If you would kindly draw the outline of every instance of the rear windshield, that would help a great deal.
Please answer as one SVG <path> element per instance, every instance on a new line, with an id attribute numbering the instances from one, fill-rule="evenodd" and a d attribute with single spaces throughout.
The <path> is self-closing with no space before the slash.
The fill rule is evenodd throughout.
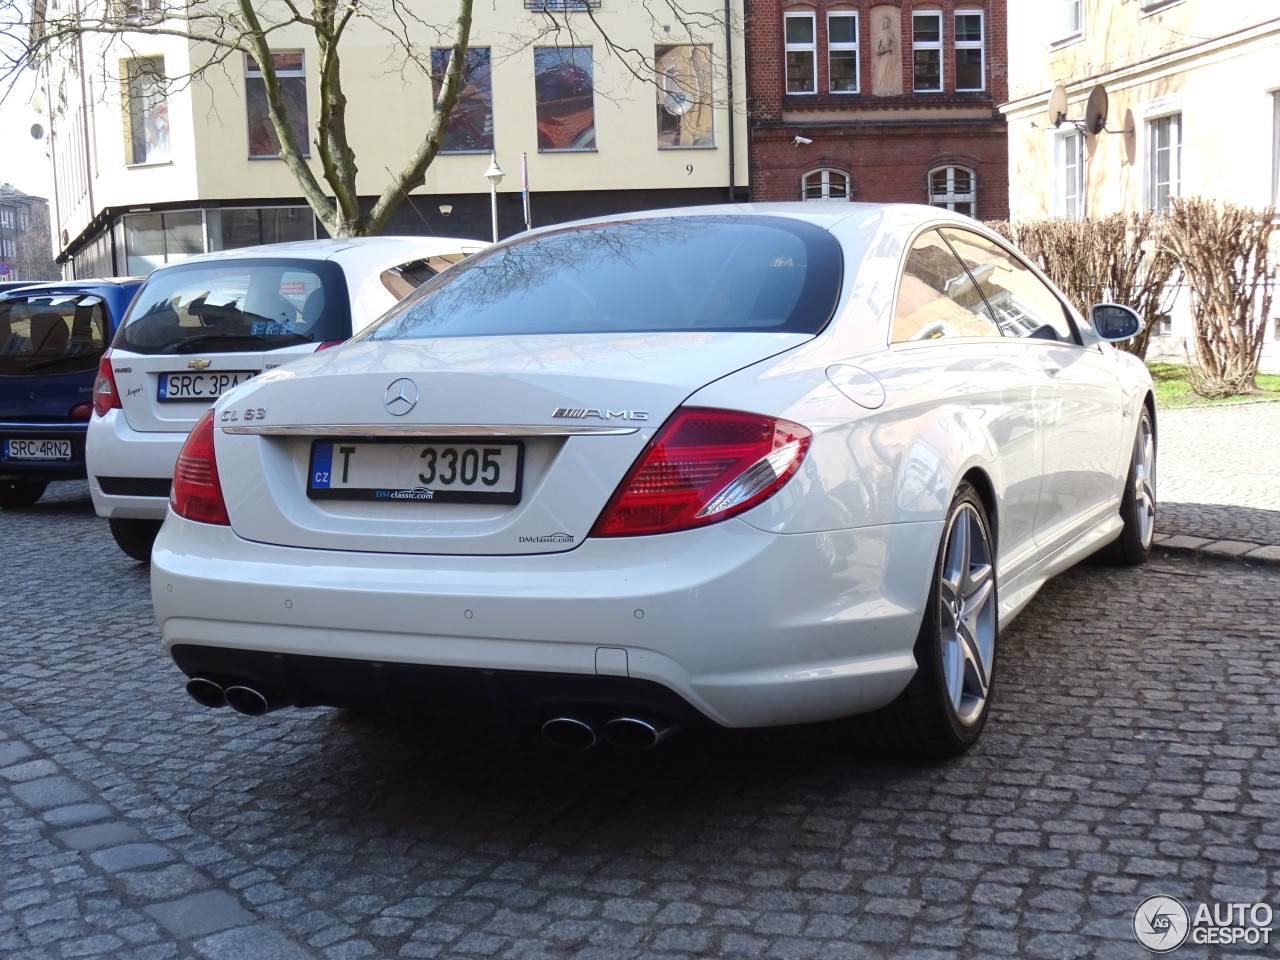
<path id="1" fill-rule="evenodd" d="M 12 296 L 0 302 L 0 375 L 11 376 L 63 374 L 95 370 L 105 347 L 109 318 L 105 302 L 96 295 L 81 293 Z"/>
<path id="2" fill-rule="evenodd" d="M 295 260 L 280 258 L 234 259 L 168 267 L 153 273 L 141 289 L 116 337 L 115 346 L 135 352 L 147 354 L 268 350 L 295 344 L 349 339 L 351 332 L 350 306 L 341 268 L 327 261 Z"/>
<path id="3" fill-rule="evenodd" d="M 638 220 L 562 230 L 475 255 L 433 281 L 392 311 L 363 338 L 378 340 L 507 335 L 673 331 L 747 331 L 816 333 L 830 320 L 841 284 L 840 244 L 825 230 L 804 222 L 764 216 L 693 216 Z"/>

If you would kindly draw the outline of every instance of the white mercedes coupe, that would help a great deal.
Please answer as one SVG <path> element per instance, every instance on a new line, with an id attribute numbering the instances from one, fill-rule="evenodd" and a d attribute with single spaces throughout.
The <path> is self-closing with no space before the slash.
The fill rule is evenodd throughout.
<path id="1" fill-rule="evenodd" d="M 1150 376 L 1136 357 L 1112 347 L 1142 327 L 1131 308 L 1099 303 L 1083 318 L 1025 257 L 979 223 L 934 207 L 838 203 L 707 207 L 634 214 L 537 230 L 485 250 L 430 281 L 353 341 L 262 374 L 231 390 L 196 424 L 176 464 L 169 511 L 152 556 L 152 597 L 163 640 L 198 703 L 256 715 L 279 707 L 312 705 L 498 719 L 535 728 L 560 746 L 648 748 L 682 726 L 762 727 L 870 714 L 865 725 L 888 749 L 932 757 L 959 754 L 979 738 L 995 692 L 999 632 L 1053 575 L 1092 554 L 1130 565 L 1148 557 L 1155 519 L 1155 411 Z"/>

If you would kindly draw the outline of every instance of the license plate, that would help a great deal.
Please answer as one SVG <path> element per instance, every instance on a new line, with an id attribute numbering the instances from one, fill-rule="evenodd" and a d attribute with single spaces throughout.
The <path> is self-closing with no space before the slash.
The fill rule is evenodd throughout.
<path id="1" fill-rule="evenodd" d="M 313 442 L 307 492 L 314 499 L 370 500 L 412 502 L 474 502 L 514 504 L 520 501 L 523 444 L 510 442 L 487 442 L 475 439 L 427 439 L 416 441 L 319 441 Z"/>
<path id="2" fill-rule="evenodd" d="M 233 387 L 255 376 L 258 371 L 221 371 L 196 373 L 186 372 L 160 374 L 158 399 L 162 401 L 210 401 L 215 400 Z"/>
<path id="3" fill-rule="evenodd" d="M 3 442 L 4 460 L 33 460 L 38 461 L 61 460 L 70 460 L 72 455 L 70 439 L 61 439 L 5 438 Z"/>

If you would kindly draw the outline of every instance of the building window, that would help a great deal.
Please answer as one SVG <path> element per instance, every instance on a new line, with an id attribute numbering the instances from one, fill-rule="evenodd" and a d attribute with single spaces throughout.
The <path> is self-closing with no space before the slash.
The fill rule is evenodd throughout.
<path id="1" fill-rule="evenodd" d="M 289 120 L 292 122 L 301 156 L 310 157 L 309 128 L 307 106 L 305 64 L 302 51 L 272 53 L 272 60 Z M 280 153 L 280 143 L 270 119 L 265 83 L 260 66 L 253 57 L 246 55 L 246 100 L 248 123 L 249 157 L 254 158 L 277 158 Z"/>
<path id="2" fill-rule="evenodd" d="M 14 210 L 5 208 L 7 209 L 0 210 L 0 227 L 9 229 L 13 229 L 15 225 Z"/>
<path id="3" fill-rule="evenodd" d="M 1280 207 L 1280 91 L 1272 94 L 1273 104 L 1273 165 L 1272 188 L 1272 204 Z"/>
<path id="4" fill-rule="evenodd" d="M 955 14 L 955 91 L 980 91 L 985 90 L 983 15 L 980 11 L 962 10 Z"/>
<path id="5" fill-rule="evenodd" d="M 784 14 L 786 77 L 786 92 L 790 94 L 811 94 L 816 92 L 816 23 L 815 14 L 810 12 Z"/>
<path id="6" fill-rule="evenodd" d="M 125 64 L 126 90 L 130 165 L 167 162 L 170 156 L 169 141 L 169 125 L 163 56 L 130 60 Z"/>
<path id="7" fill-rule="evenodd" d="M 942 16 L 940 12 L 913 12 L 913 56 L 914 90 L 918 92 L 936 92 L 942 90 L 941 71 L 941 34 Z"/>
<path id="8" fill-rule="evenodd" d="M 941 207 L 970 216 L 976 216 L 976 180 L 974 172 L 967 168 L 956 166 L 945 166 L 932 169 L 929 175 L 928 192 L 929 204 Z"/>
<path id="9" fill-rule="evenodd" d="M 8 238 L 4 238 L 0 243 L 0 252 L 5 258 L 12 259 L 17 257 L 16 240 Z"/>
<path id="10" fill-rule="evenodd" d="M 656 87 L 656 133 L 658 149 L 690 147 L 715 147 L 713 122 L 711 48 L 704 45 L 663 45 L 655 47 Z"/>
<path id="11" fill-rule="evenodd" d="M 849 200 L 851 196 L 851 180 L 847 173 L 835 169 L 823 168 L 805 174 L 802 181 L 802 200 L 823 200 L 828 199 Z"/>
<path id="12" fill-rule="evenodd" d="M 829 90 L 834 93 L 859 93 L 859 55 L 857 14 L 853 12 L 828 13 L 828 60 Z"/>
<path id="13" fill-rule="evenodd" d="M 445 128 L 438 153 L 490 153 L 494 148 L 491 70 L 491 52 L 489 47 L 472 47 L 467 50 L 461 89 Z M 431 53 L 433 98 L 438 100 L 443 81 L 451 59 L 451 48 L 433 48 Z"/>
<path id="14" fill-rule="evenodd" d="M 1182 135 L 1180 113 L 1150 120 L 1148 124 L 1149 142 L 1149 157 L 1148 174 L 1150 186 L 1149 205 L 1152 209 L 1163 210 L 1167 208 L 1172 198 L 1181 195 L 1181 157 Z"/>
<path id="15" fill-rule="evenodd" d="M 594 123 L 594 89 L 592 51 L 591 47 L 535 47 L 534 52 L 535 86 L 538 147 L 541 152 L 597 149 Z"/>
<path id="16" fill-rule="evenodd" d="M 126 270 L 129 275 L 138 276 L 146 275 L 163 263 L 176 261 L 205 251 L 203 215 L 200 209 L 162 213 L 131 214 L 124 217 L 124 228 L 127 263 Z"/>
<path id="17" fill-rule="evenodd" d="M 1083 135 L 1074 128 L 1066 132 L 1061 132 L 1055 136 L 1055 176 L 1056 190 L 1054 215 L 1078 220 L 1083 217 Z"/>
<path id="18" fill-rule="evenodd" d="M 1067 39 L 1079 36 L 1083 31 L 1083 0 L 1062 0 L 1063 20 L 1063 37 Z"/>

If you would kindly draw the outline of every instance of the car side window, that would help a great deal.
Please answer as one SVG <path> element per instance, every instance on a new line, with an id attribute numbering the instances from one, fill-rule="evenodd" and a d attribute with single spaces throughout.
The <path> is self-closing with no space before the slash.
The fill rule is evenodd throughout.
<path id="1" fill-rule="evenodd" d="M 402 299 L 447 267 L 464 259 L 467 254 L 459 252 L 450 254 L 440 254 L 416 260 L 390 268 L 382 272 L 380 279 L 386 289 L 398 300 Z"/>
<path id="2" fill-rule="evenodd" d="M 1001 332 L 1006 336 L 1039 338 L 1066 343 L 1078 342 L 1063 302 L 1036 274 L 1011 253 L 993 241 L 976 233 L 956 228 L 944 228 L 940 231 L 950 242 L 956 253 L 967 266 L 995 316 Z"/>
<path id="3" fill-rule="evenodd" d="M 896 343 L 952 337 L 1000 337 L 1000 332 L 971 276 L 937 231 L 930 230 L 918 237 L 908 254 L 897 296 L 890 341 Z"/>

